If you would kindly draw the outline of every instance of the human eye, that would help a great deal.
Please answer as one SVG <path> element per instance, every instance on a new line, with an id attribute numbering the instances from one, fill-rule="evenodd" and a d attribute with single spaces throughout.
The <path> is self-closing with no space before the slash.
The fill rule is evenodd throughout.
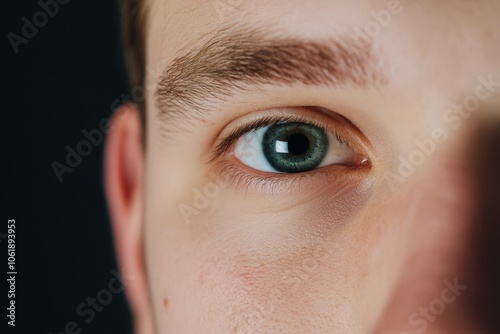
<path id="1" fill-rule="evenodd" d="M 335 135 L 318 126 L 303 122 L 280 122 L 247 132 L 235 142 L 234 153 L 235 158 L 245 165 L 260 171 L 278 173 L 295 173 L 306 172 L 317 168 L 335 164 L 350 165 L 355 165 L 359 158 L 356 152 Z"/>
<path id="2" fill-rule="evenodd" d="M 301 173 L 306 173 L 331 166 L 357 167 L 369 164 L 369 160 L 356 139 L 356 131 L 351 123 L 339 116 L 332 119 L 324 115 L 313 117 L 307 112 L 304 116 L 303 108 L 301 112 L 279 112 L 274 115 L 254 119 L 237 127 L 227 137 L 222 139 L 218 147 L 218 151 L 228 151 L 227 155 L 243 165 L 258 173 L 270 175 Z"/>

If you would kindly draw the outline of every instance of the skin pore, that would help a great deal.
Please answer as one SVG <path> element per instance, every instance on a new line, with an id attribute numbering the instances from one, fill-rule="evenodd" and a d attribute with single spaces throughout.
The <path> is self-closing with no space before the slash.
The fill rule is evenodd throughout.
<path id="1" fill-rule="evenodd" d="M 482 161 L 474 154 L 489 149 L 477 137 L 500 116 L 500 3 L 494 0 L 398 1 L 297 0 L 287 1 L 181 1 L 147 0 L 148 20 L 146 35 L 146 118 L 144 144 L 140 118 L 134 105 L 123 106 L 108 137 L 105 172 L 107 193 L 121 270 L 134 277 L 127 290 L 138 333 L 430 333 L 490 333 L 498 329 L 498 324 L 477 312 L 497 306 L 495 299 L 484 302 L 483 293 L 491 293 L 482 277 L 484 255 L 477 246 L 498 241 L 483 238 L 481 199 L 486 190 L 476 170 L 479 163 L 488 165 L 488 153 Z M 288 122 L 311 124 L 328 134 L 330 162 L 299 173 L 279 173 L 256 169 L 265 162 L 247 166 L 261 158 L 257 129 Z M 250 132 L 248 147 L 237 141 Z"/>

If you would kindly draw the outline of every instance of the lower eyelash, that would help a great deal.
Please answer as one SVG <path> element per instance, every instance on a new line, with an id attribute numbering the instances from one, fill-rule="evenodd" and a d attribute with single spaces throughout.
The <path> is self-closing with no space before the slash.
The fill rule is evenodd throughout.
<path id="1" fill-rule="evenodd" d="M 262 193 L 268 193 L 273 194 L 278 187 L 282 193 L 284 189 L 295 188 L 300 188 L 300 184 L 313 176 L 322 175 L 327 175 L 328 173 L 321 169 L 311 171 L 302 173 L 286 174 L 270 174 L 266 176 L 260 176 L 245 171 L 228 161 L 222 161 L 219 172 L 226 182 L 233 184 L 238 189 L 244 189 L 247 193 L 250 187 L 254 191 L 256 190 Z"/>

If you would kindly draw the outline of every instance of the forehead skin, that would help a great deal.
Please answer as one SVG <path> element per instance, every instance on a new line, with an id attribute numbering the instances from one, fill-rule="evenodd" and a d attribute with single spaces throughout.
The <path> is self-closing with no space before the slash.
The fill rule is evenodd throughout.
<path id="1" fill-rule="evenodd" d="M 415 251 L 415 221 L 426 219 L 413 209 L 416 189 L 427 191 L 441 184 L 433 199 L 418 200 L 423 212 L 436 210 L 435 199 L 450 205 L 464 204 L 460 210 L 438 212 L 443 221 L 459 221 L 470 212 L 467 205 L 471 200 L 465 192 L 467 181 L 458 161 L 460 153 L 457 149 L 466 139 L 465 126 L 454 132 L 443 124 L 442 112 L 476 90 L 479 76 L 493 75 L 500 82 L 500 31 L 498 23 L 499 1 L 440 0 L 400 1 L 402 9 L 371 38 L 372 49 L 386 75 L 386 86 L 368 89 L 336 89 L 329 87 L 267 87 L 265 96 L 256 91 L 244 96 L 228 97 L 219 114 L 206 117 L 204 127 L 197 125 L 171 142 L 163 141 L 154 94 L 161 72 L 178 57 L 201 46 L 215 36 L 220 29 L 231 27 L 254 27 L 274 37 L 324 41 L 340 36 L 353 39 L 357 27 L 364 29 L 367 23 L 375 20 L 371 13 L 388 9 L 387 1 L 307 0 L 279 1 L 177 1 L 149 0 L 149 22 L 147 32 L 147 111 L 145 230 L 146 257 L 155 321 L 159 332 L 188 333 L 233 333 L 260 332 L 362 333 L 375 328 L 404 270 L 402 254 Z M 202 188 L 209 181 L 202 157 L 226 124 L 251 110 L 288 106 L 319 105 L 336 110 L 356 124 L 371 142 L 375 178 L 347 190 L 352 198 L 344 199 L 323 189 L 305 192 L 304 198 L 286 206 L 291 199 L 283 195 L 283 204 L 277 197 L 275 206 L 263 203 L 267 195 L 250 194 L 246 201 L 240 200 L 240 194 L 227 188 L 209 204 L 217 209 L 203 211 L 195 224 L 185 224 L 178 213 L 178 203 L 191 203 L 192 190 Z M 414 147 L 414 138 L 427 138 L 433 129 L 442 127 L 451 138 L 397 194 L 388 194 L 387 185 L 379 182 L 377 176 L 381 169 L 397 169 L 398 155 L 408 155 Z M 448 239 L 462 239 L 468 230 L 464 222 L 451 232 L 445 228 L 423 229 L 420 233 L 448 234 Z M 425 305 L 441 286 L 432 286 L 410 303 L 408 316 L 416 305 Z M 458 251 L 442 271 L 451 279 L 458 268 Z M 426 267 L 443 267 L 430 251 L 420 256 Z M 322 220 L 333 220 L 332 227 L 317 227 Z M 429 275 L 417 278 L 431 280 L 436 274 L 431 269 Z M 443 242 L 440 248 L 456 247 Z M 255 226 L 257 222 L 266 221 L 266 226 Z M 368 188 L 374 196 L 363 196 Z M 170 301 L 166 310 L 163 305 L 166 298 Z M 416 181 L 419 176 L 427 182 Z"/>

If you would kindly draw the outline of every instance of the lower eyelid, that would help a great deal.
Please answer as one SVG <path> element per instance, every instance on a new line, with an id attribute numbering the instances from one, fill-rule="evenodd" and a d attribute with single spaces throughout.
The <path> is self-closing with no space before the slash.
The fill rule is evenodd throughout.
<path id="1" fill-rule="evenodd" d="M 298 195 L 294 198 L 299 202 L 305 193 L 315 193 L 324 187 L 331 187 L 331 191 L 338 192 L 340 187 L 355 182 L 359 182 L 363 179 L 367 179 L 371 168 L 371 164 L 365 164 L 354 167 L 339 165 L 335 165 L 324 167 L 306 172 L 290 174 L 282 173 L 265 173 L 253 170 L 237 161 L 231 161 L 236 158 L 232 158 L 220 161 L 214 167 L 216 168 L 215 172 L 220 178 L 227 188 L 231 189 L 237 193 L 241 192 L 245 195 L 264 196 L 270 196 L 275 199 L 278 196 L 284 196 L 283 199 L 290 199 L 289 195 Z"/>
<path id="2" fill-rule="evenodd" d="M 220 171 L 221 177 L 238 190 L 244 189 L 247 191 L 252 190 L 261 193 L 266 193 L 275 194 L 283 191 L 289 193 L 292 186 L 297 185 L 303 181 L 309 179 L 315 174 L 326 173 L 320 170 L 311 171 L 303 173 L 290 174 L 282 173 L 273 173 L 261 172 L 254 170 L 250 172 L 250 167 L 245 166 L 240 162 L 233 162 L 227 161 L 222 164 Z"/>

